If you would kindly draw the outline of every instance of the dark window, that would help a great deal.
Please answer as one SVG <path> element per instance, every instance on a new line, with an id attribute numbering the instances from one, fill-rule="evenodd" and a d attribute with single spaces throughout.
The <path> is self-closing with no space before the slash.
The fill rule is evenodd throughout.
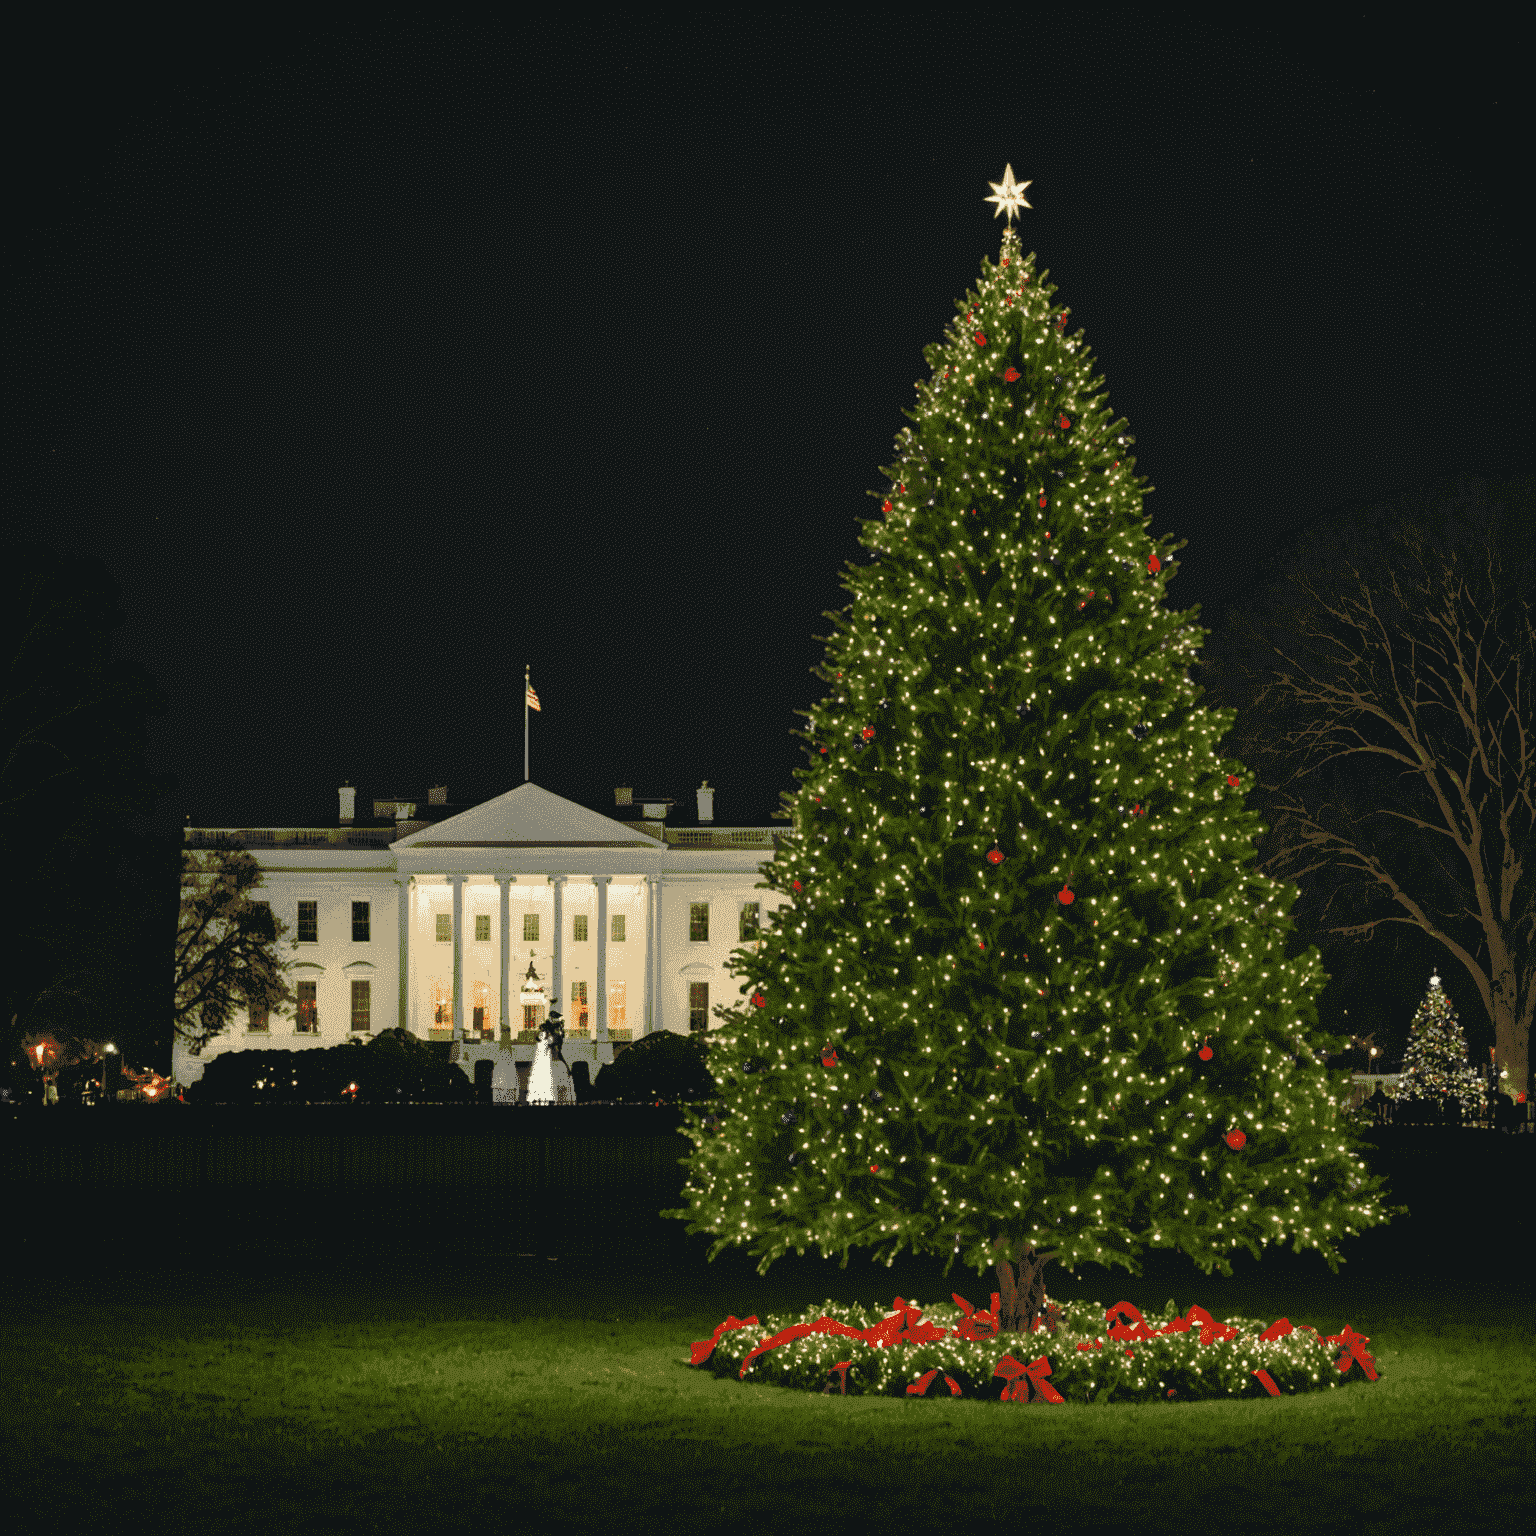
<path id="1" fill-rule="evenodd" d="M 573 920 L 573 940 L 579 942 L 586 941 L 588 937 L 588 919 L 586 915 L 576 915 Z"/>
<path id="2" fill-rule="evenodd" d="M 301 943 L 318 943 L 318 933 L 317 901 L 299 901 L 297 905 L 298 909 L 298 925 L 297 941 Z"/>
<path id="3" fill-rule="evenodd" d="M 523 940 L 530 942 L 536 942 L 539 937 L 539 914 L 530 912 L 523 915 Z"/>
<path id="4" fill-rule="evenodd" d="M 624 942 L 626 937 L 625 930 L 625 916 L 621 914 L 611 915 L 611 925 L 610 942 Z"/>
<path id="5" fill-rule="evenodd" d="M 690 903 L 690 941 L 707 941 L 709 937 L 709 903 Z"/>
<path id="6" fill-rule="evenodd" d="M 479 942 L 490 941 L 490 916 L 486 914 L 476 914 L 475 919 L 475 940 Z"/>
<path id="7" fill-rule="evenodd" d="M 360 1033 L 370 1031 L 371 985 L 369 980 L 353 980 L 351 984 L 351 1031 Z"/>
<path id="8" fill-rule="evenodd" d="M 452 922 L 451 915 L 446 913 L 438 913 L 435 917 L 435 933 L 436 941 L 443 942 L 451 942 L 452 936 Z"/>
<path id="9" fill-rule="evenodd" d="M 318 1023 L 316 997 L 317 982 L 311 981 L 297 981 L 296 990 L 298 1003 L 297 1012 L 297 1028 L 300 1033 L 318 1033 Z M 313 909 L 314 903 L 300 903 L 301 909 L 307 905 Z"/>
<path id="10" fill-rule="evenodd" d="M 589 1014 L 586 980 L 573 980 L 571 984 L 571 1004 L 572 1028 L 579 1030 L 589 1029 Z"/>
<path id="11" fill-rule="evenodd" d="M 740 919 L 740 938 L 742 942 L 749 942 L 759 937 L 759 919 L 760 905 L 756 901 L 742 905 Z"/>
<path id="12" fill-rule="evenodd" d="M 352 913 L 352 937 L 354 942 L 368 942 L 370 938 L 370 903 L 355 901 L 351 903 Z"/>
<path id="13" fill-rule="evenodd" d="M 486 1011 L 483 1006 L 477 1005 L 473 1007 L 472 1022 L 472 1028 L 477 1035 L 483 1033 L 485 1029 L 485 1015 Z"/>
<path id="14" fill-rule="evenodd" d="M 269 1032 L 269 1013 L 266 1008 L 251 1004 L 248 1011 L 248 1029 L 252 1032 Z"/>
<path id="15" fill-rule="evenodd" d="M 708 1027 L 708 983 L 699 982 L 689 984 L 689 1030 L 694 1033 L 705 1033 Z"/>

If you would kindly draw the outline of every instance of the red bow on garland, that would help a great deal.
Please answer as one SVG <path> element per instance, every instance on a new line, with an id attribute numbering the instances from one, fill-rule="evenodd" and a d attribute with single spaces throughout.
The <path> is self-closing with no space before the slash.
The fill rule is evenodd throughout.
<path id="1" fill-rule="evenodd" d="M 994 1377 L 1003 1376 L 1008 1383 L 1003 1390 L 1001 1400 L 1018 1402 L 1043 1401 L 1050 1403 L 1064 1403 L 1064 1397 L 1044 1379 L 1052 1373 L 1047 1356 L 1041 1356 L 1026 1366 L 1010 1355 L 1003 1356 L 994 1371 Z"/>

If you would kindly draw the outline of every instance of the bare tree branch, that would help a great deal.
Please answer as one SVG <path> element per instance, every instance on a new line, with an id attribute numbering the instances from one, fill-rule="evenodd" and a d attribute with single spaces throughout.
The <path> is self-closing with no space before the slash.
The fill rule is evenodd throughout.
<path id="1" fill-rule="evenodd" d="M 1326 887 L 1319 934 L 1339 940 L 1363 941 L 1396 924 L 1420 929 L 1463 965 L 1488 1010 L 1511 1093 L 1527 1086 L 1531 1021 L 1536 1008 L 1536 906 L 1526 865 L 1536 830 L 1536 745 L 1533 741 L 1531 679 L 1536 663 L 1536 629 L 1527 593 L 1536 589 L 1519 528 L 1536 525 L 1535 481 L 1500 487 L 1503 503 L 1469 501 L 1462 481 L 1454 509 L 1420 507 L 1418 516 L 1381 526 L 1331 527 L 1304 547 L 1303 567 L 1231 623 L 1212 649 L 1207 681 L 1214 703 L 1239 710 L 1232 745 L 1254 770 L 1272 829 L 1261 845 L 1260 868 L 1274 878 Z"/>

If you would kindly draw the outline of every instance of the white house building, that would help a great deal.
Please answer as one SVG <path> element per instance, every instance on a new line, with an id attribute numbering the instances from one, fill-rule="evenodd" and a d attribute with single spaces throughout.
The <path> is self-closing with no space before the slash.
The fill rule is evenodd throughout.
<path id="1" fill-rule="evenodd" d="M 714 1007 L 738 1002 L 743 981 L 724 969 L 731 951 L 749 942 L 784 899 L 759 884 L 784 828 L 715 826 L 708 781 L 697 790 L 697 818 L 671 818 L 672 800 L 634 801 L 627 787 L 614 791 L 619 820 L 526 782 L 480 806 L 450 806 L 445 788 L 431 789 L 426 801 L 374 800 L 372 818 L 357 818 L 354 787 L 340 788 L 337 825 L 317 828 L 185 828 L 189 848 L 227 839 L 253 854 L 264 874 L 258 895 L 291 930 L 290 982 L 300 1000 L 296 1019 L 249 1015 L 196 1055 L 179 1039 L 173 1047 L 173 1079 L 184 1086 L 198 1080 L 208 1059 L 229 1050 L 324 1047 L 401 1025 L 420 1038 L 454 1042 L 459 1065 L 482 1087 L 509 1054 L 525 1083 L 539 1025 L 556 998 L 566 1023 L 564 1059 L 594 1074 L 628 1043 L 655 1030 L 706 1030 Z"/>

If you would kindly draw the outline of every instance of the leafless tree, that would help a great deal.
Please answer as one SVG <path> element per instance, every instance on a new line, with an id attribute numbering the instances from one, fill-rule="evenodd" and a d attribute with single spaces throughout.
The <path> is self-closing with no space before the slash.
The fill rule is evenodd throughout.
<path id="1" fill-rule="evenodd" d="M 1536 536 L 1536 480 L 1490 483 L 1465 476 L 1302 535 L 1285 576 L 1228 621 L 1206 648 L 1207 703 L 1239 711 L 1227 744 L 1257 775 L 1257 804 L 1272 829 L 1259 847 L 1263 872 L 1318 891 L 1318 939 L 1365 941 L 1397 925 L 1416 926 L 1442 947 L 1470 976 L 1493 1023 L 1502 1087 L 1512 1095 L 1526 1090 L 1536 985 L 1536 906 L 1532 890 L 1536 796 L 1536 645 L 1531 548 Z"/>

